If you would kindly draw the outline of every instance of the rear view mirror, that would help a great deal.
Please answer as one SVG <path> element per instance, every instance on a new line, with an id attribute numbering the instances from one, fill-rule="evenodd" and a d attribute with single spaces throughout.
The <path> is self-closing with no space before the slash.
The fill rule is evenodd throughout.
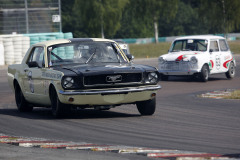
<path id="1" fill-rule="evenodd" d="M 33 62 L 28 62 L 29 69 L 30 68 L 36 67 L 40 68 L 37 62 L 35 61 L 31 61 Z"/>
<path id="2" fill-rule="evenodd" d="M 131 62 L 134 58 L 135 57 L 131 54 L 126 54 L 127 57 Z"/>

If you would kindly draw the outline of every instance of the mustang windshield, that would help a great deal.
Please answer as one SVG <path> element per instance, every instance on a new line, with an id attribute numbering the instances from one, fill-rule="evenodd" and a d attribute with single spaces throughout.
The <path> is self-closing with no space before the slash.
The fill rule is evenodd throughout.
<path id="1" fill-rule="evenodd" d="M 127 62 L 122 56 L 120 52 L 120 51 L 115 43 L 107 42 L 80 42 L 76 43 L 66 44 L 61 44 L 48 47 L 48 57 L 49 65 L 52 66 L 64 64 L 77 63 L 85 64 L 92 63 L 127 63 Z"/>
<path id="2" fill-rule="evenodd" d="M 170 52 L 187 51 L 207 51 L 207 49 L 208 41 L 203 39 L 185 39 L 183 40 L 178 40 L 174 41 L 174 42 L 171 47 Z"/>

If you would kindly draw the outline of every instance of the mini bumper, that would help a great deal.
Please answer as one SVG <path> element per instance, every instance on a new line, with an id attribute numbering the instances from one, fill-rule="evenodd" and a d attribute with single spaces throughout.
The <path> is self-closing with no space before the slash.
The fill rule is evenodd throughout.
<path id="1" fill-rule="evenodd" d="M 198 70 L 188 70 L 182 71 L 184 70 L 176 71 L 162 70 L 161 72 L 159 69 L 159 73 L 165 75 L 177 75 L 175 76 L 180 75 L 178 76 L 183 75 L 192 75 L 199 72 Z"/>

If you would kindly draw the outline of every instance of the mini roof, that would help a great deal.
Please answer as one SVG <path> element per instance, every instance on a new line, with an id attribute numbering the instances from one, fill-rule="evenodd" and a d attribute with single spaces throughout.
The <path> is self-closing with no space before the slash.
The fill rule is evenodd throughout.
<path id="1" fill-rule="evenodd" d="M 206 40 L 215 39 L 226 39 L 224 37 L 211 35 L 197 35 L 193 36 L 189 36 L 179 37 L 174 40 L 187 39 L 208 39 Z"/>

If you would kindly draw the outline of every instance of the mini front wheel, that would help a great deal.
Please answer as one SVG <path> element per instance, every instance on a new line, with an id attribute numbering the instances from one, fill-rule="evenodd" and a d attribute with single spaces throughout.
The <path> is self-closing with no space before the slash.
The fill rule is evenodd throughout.
<path id="1" fill-rule="evenodd" d="M 233 63 L 234 62 L 231 62 L 229 68 L 229 70 L 225 73 L 227 78 L 230 79 L 234 78 L 235 76 L 235 67 Z"/>
<path id="2" fill-rule="evenodd" d="M 136 103 L 137 107 L 138 110 L 141 115 L 153 115 L 155 111 L 156 107 L 156 98 L 155 98 L 145 101 L 138 102 Z"/>
<path id="3" fill-rule="evenodd" d="M 202 68 L 200 74 L 199 72 L 199 77 L 202 82 L 207 82 L 209 77 L 209 70 L 207 65 L 204 65 Z"/>

